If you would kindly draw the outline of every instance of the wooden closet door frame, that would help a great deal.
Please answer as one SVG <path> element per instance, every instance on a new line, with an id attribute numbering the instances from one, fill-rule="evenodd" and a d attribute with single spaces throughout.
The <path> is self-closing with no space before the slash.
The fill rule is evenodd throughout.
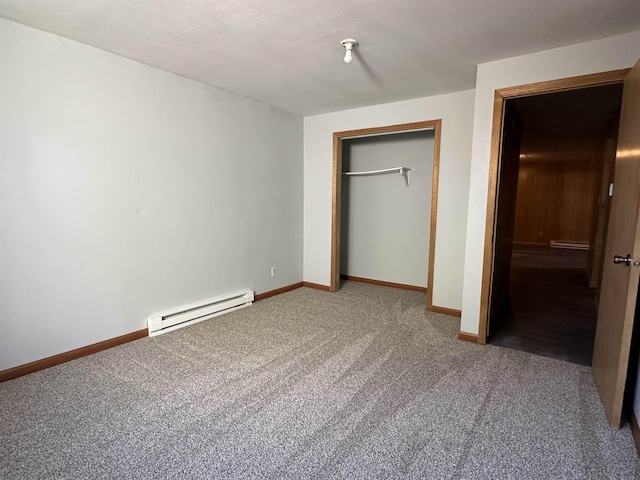
<path id="1" fill-rule="evenodd" d="M 432 179 L 430 227 L 429 240 L 429 262 L 427 274 L 427 309 L 432 310 L 433 276 L 433 267 L 435 255 L 436 224 L 437 208 L 439 162 L 441 135 L 441 119 L 425 121 L 337 132 L 333 132 L 333 170 L 332 193 L 331 262 L 331 271 L 330 292 L 339 291 L 340 285 L 340 258 L 342 179 L 342 143 L 344 139 L 398 133 L 404 133 L 425 130 L 434 130 L 433 172 Z"/>
<path id="2" fill-rule="evenodd" d="M 498 178 L 501 150 L 505 101 L 510 99 L 606 85 L 611 84 L 622 83 L 630 70 L 630 68 L 612 71 L 523 85 L 495 90 L 494 104 L 488 188 L 486 218 L 480 312 L 478 338 L 478 344 L 486 344 L 488 331 L 491 292 L 493 273 L 494 249 L 493 240 L 495 229 L 496 202 L 499 188 Z"/>

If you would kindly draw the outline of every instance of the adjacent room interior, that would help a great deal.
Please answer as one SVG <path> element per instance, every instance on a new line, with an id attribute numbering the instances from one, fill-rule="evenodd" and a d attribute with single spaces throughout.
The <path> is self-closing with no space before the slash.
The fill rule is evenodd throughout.
<path id="1" fill-rule="evenodd" d="M 599 87 L 591 87 L 550 94 L 529 96 L 508 101 L 514 108 L 520 127 L 507 135 L 520 136 L 518 149 L 505 161 L 514 162 L 514 174 L 502 177 L 500 188 L 509 193 L 511 204 L 515 193 L 515 209 L 509 209 L 509 217 L 498 217 L 503 224 L 496 227 L 510 229 L 511 243 L 500 243 L 510 261 L 507 268 L 497 269 L 495 274 L 506 275 L 505 279 L 495 279 L 490 334 L 491 343 L 591 366 L 597 316 L 597 308 L 610 204 L 610 185 L 613 181 L 619 114 L 622 97 L 622 84 L 615 84 Z M 507 186 L 502 182 L 514 182 L 515 186 Z"/>

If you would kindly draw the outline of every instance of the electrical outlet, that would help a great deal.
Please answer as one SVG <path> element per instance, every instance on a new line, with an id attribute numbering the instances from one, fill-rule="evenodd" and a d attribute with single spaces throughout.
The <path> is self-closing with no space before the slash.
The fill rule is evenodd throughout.
<path id="1" fill-rule="evenodd" d="M 275 277 L 276 275 L 276 267 L 274 266 L 272 267 L 271 268 L 270 273 L 271 277 Z"/>

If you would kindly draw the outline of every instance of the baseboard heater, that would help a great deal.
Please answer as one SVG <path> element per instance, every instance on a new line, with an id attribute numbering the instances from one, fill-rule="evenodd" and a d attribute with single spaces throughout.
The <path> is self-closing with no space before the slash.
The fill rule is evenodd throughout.
<path id="1" fill-rule="evenodd" d="M 552 240 L 550 243 L 550 247 L 553 248 L 575 249 L 582 250 L 589 250 L 589 244 L 582 242 L 576 242 L 560 241 Z"/>
<path id="2" fill-rule="evenodd" d="M 250 290 L 246 290 L 216 297 L 162 312 L 153 315 L 148 318 L 148 330 L 149 336 L 154 336 L 203 321 L 251 305 L 254 300 L 254 291 Z"/>

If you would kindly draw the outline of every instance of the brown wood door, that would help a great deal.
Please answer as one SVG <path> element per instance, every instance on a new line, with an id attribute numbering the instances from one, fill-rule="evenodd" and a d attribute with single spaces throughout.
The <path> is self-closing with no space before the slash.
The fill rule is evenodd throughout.
<path id="1" fill-rule="evenodd" d="M 629 262 L 614 264 L 614 255 L 640 260 L 640 60 L 625 79 L 615 167 L 614 188 L 607 238 L 592 367 L 593 376 L 610 424 L 616 428 L 620 428 L 625 385 L 628 368 L 632 334 L 640 273 L 640 267 Z"/>

